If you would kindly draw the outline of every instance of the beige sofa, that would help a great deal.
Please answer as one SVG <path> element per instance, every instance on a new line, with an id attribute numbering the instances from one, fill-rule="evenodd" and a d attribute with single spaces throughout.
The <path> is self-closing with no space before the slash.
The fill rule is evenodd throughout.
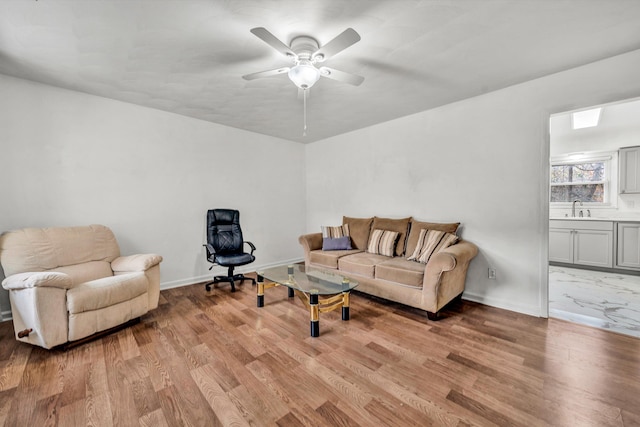
<path id="1" fill-rule="evenodd" d="M 406 259 L 416 249 L 421 229 L 427 229 L 455 233 L 460 223 L 451 223 L 447 224 L 423 222 L 410 218 L 395 219 L 374 217 L 370 218 L 355 218 L 343 217 L 343 224 L 348 224 L 352 250 L 322 250 L 323 238 L 322 233 L 314 233 L 300 236 L 299 241 L 304 248 L 305 265 L 338 271 L 343 275 L 359 282 L 355 290 L 427 311 L 428 317 L 433 320 L 437 320 L 439 311 L 449 302 L 463 293 L 469 264 L 479 251 L 474 244 L 462 240 L 431 256 L 426 264 Z M 399 236 L 393 257 L 366 252 L 371 232 L 375 229 L 397 231 Z"/>
<path id="2" fill-rule="evenodd" d="M 83 339 L 138 318 L 158 306 L 161 256 L 155 254 L 120 256 L 119 246 L 111 230 L 101 224 L 77 227 L 55 228 L 28 228 L 4 233 L 0 237 L 0 260 L 6 277 L 2 283 L 3 288 L 9 291 L 14 327 L 17 340 L 49 349 L 53 347 Z"/>

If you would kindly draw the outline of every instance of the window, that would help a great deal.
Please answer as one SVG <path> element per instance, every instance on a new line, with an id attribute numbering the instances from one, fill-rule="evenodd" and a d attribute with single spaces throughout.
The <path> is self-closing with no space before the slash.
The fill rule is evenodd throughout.
<path id="1" fill-rule="evenodd" d="M 550 200 L 551 204 L 570 203 L 576 200 L 596 206 L 609 204 L 611 156 L 602 156 L 596 157 L 582 155 L 578 158 L 569 156 L 551 161 Z"/>

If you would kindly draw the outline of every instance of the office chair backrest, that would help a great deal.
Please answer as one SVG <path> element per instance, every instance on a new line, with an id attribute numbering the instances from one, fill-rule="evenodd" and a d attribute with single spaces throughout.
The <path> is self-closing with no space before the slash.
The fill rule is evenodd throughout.
<path id="1" fill-rule="evenodd" d="M 214 209 L 207 212 L 207 242 L 215 248 L 217 254 L 225 254 L 242 252 L 243 244 L 243 238 L 239 220 L 239 211 L 230 209 Z"/>

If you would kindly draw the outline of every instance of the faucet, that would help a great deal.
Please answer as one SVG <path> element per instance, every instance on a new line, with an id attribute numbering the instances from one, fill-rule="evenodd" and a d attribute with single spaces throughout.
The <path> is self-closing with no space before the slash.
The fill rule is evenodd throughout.
<path id="1" fill-rule="evenodd" d="M 572 214 L 571 216 L 575 218 L 576 216 L 575 207 L 576 209 L 576 203 L 579 202 L 581 207 L 582 205 L 583 207 L 583 203 L 579 200 L 578 201 L 577 199 L 572 202 Z"/>

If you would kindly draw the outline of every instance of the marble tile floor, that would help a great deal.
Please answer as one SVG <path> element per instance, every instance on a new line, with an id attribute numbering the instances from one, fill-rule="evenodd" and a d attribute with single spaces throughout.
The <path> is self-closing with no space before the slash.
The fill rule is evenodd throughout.
<path id="1" fill-rule="evenodd" d="M 640 338 L 640 276 L 577 269 L 553 266 L 549 266 L 549 316 L 573 322 L 613 331 L 619 333 Z"/>

